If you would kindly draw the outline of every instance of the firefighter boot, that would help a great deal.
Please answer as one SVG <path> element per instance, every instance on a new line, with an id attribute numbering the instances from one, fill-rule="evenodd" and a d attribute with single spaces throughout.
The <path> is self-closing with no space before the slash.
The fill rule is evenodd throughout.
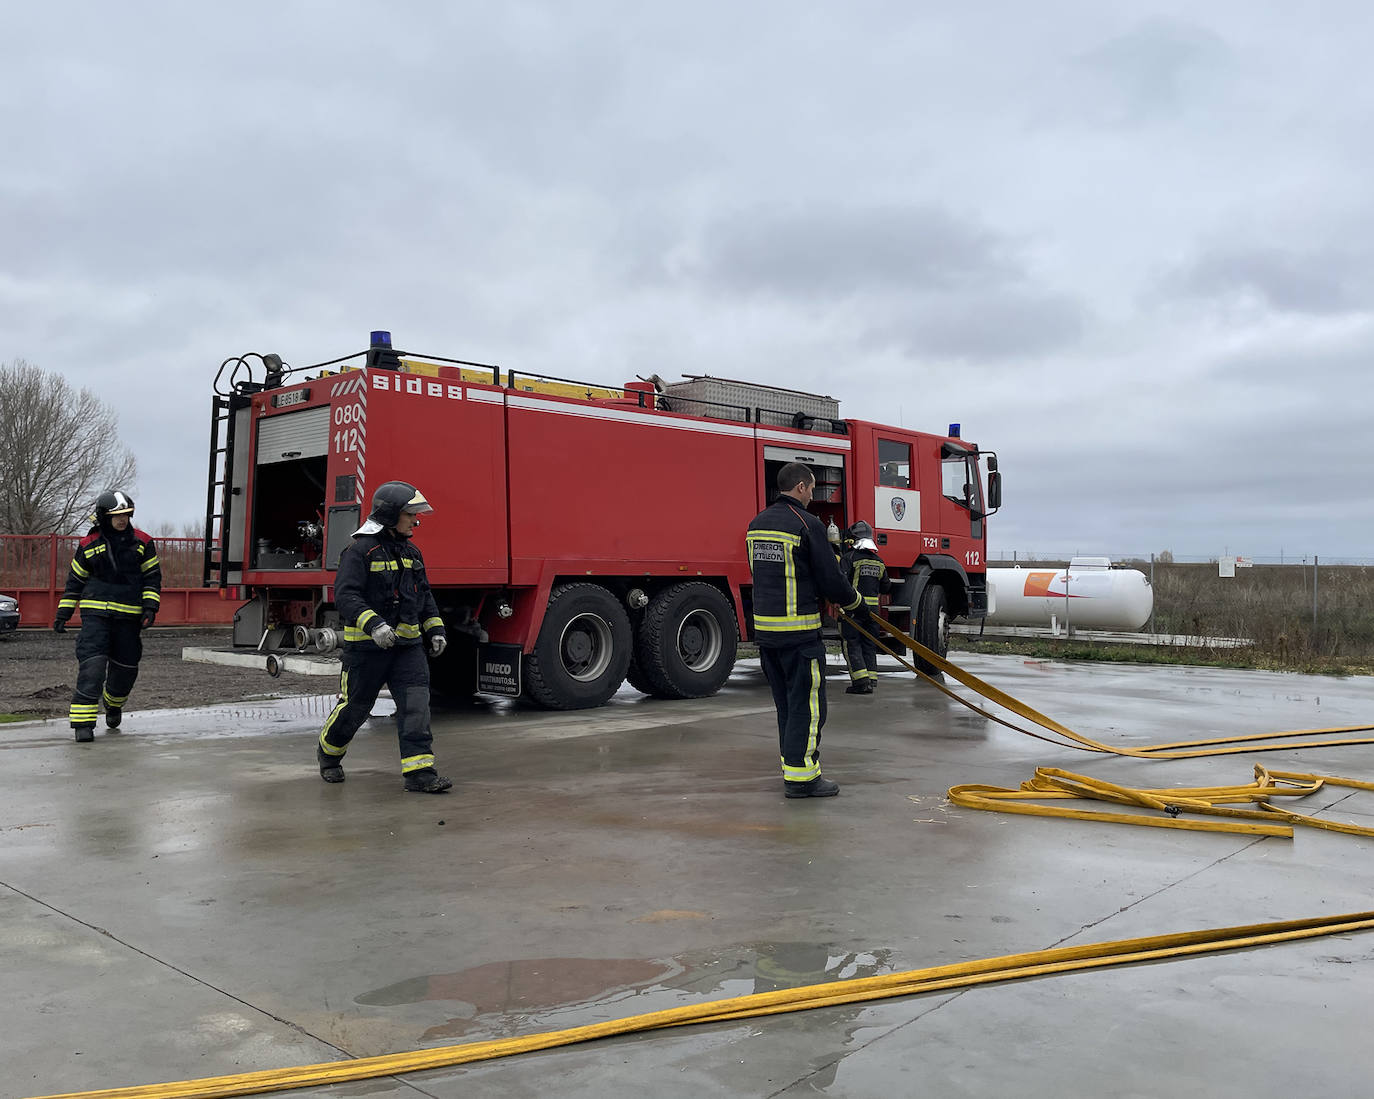
<path id="1" fill-rule="evenodd" d="M 94 724 L 80 724 L 72 726 L 74 733 L 75 741 L 81 743 L 92 742 L 94 739 Z"/>
<path id="2" fill-rule="evenodd" d="M 860 681 L 855 681 L 845 688 L 844 694 L 864 694 L 871 693 L 870 690 L 864 682 Z"/>
<path id="3" fill-rule="evenodd" d="M 120 726 L 122 718 L 122 707 L 114 706 L 106 706 L 105 721 L 106 727 L 112 730 L 116 729 Z"/>
<path id="4" fill-rule="evenodd" d="M 326 753 L 317 745 L 316 754 L 322 780 L 328 783 L 340 783 L 345 781 L 345 774 L 341 764 L 342 757 L 331 756 Z"/>
<path id="5" fill-rule="evenodd" d="M 454 783 L 446 777 L 441 776 L 431 767 L 405 774 L 404 787 L 407 792 L 442 793 L 450 789 Z"/>
<path id="6" fill-rule="evenodd" d="M 819 776 L 812 780 L 804 782 L 785 781 L 785 798 L 829 797 L 837 795 L 839 791 L 839 784 Z"/>

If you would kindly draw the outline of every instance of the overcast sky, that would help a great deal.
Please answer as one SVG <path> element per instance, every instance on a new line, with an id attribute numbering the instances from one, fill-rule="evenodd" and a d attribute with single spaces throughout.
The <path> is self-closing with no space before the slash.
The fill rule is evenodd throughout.
<path id="1" fill-rule="evenodd" d="M 114 408 L 142 470 L 135 489 L 141 526 L 191 521 L 203 513 L 211 378 L 225 356 L 271 350 L 300 365 L 362 349 L 371 328 L 390 328 L 406 349 L 615 384 L 641 374 L 714 374 L 833 394 L 846 415 L 942 432 L 951 420 L 1002 460 L 1006 505 L 990 524 L 990 550 L 999 552 L 1374 557 L 1374 395 L 1374 84 L 1364 77 L 1374 40 L 1374 6 L 1349 2 L 1025 3 L 530 3 L 66 3 L 8 5 L 0 21 L 0 360 L 24 359 L 92 390 Z"/>

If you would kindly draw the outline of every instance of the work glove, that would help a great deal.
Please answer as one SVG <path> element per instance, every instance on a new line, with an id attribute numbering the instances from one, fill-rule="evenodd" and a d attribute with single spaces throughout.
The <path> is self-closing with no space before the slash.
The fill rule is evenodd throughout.
<path id="1" fill-rule="evenodd" d="M 848 613 L 850 618 L 859 626 L 871 632 L 872 628 L 872 613 L 871 609 L 867 603 L 860 603 L 860 605 Z"/>
<path id="2" fill-rule="evenodd" d="M 430 651 L 432 656 L 438 657 L 445 651 L 447 644 L 445 635 L 441 634 L 435 634 L 430 638 L 429 643 Z"/>
<path id="3" fill-rule="evenodd" d="M 394 646 L 396 639 L 395 630 L 388 624 L 383 622 L 370 631 L 372 640 L 382 649 L 388 649 Z"/>
<path id="4" fill-rule="evenodd" d="M 65 632 L 69 620 L 71 616 L 71 611 L 58 611 L 52 627 L 55 632 Z"/>
<path id="5" fill-rule="evenodd" d="M 141 618 L 141 629 L 147 629 L 153 626 L 156 615 L 156 611 L 144 609 Z"/>

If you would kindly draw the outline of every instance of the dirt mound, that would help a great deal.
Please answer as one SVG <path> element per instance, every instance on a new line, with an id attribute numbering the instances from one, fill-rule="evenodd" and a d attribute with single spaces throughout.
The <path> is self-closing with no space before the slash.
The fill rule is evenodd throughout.
<path id="1" fill-rule="evenodd" d="M 228 648 L 232 641 L 230 629 L 154 628 L 143 634 L 144 653 L 137 682 L 130 695 L 128 710 L 191 707 L 213 703 L 276 695 L 326 693 L 333 681 L 286 672 L 274 680 L 263 669 L 189 663 L 180 659 L 183 647 Z M 8 635 L 4 644 L 0 644 L 0 715 L 21 715 L 27 719 L 66 717 L 76 673 L 75 644 L 79 630 L 56 633 L 48 629 L 22 629 Z"/>

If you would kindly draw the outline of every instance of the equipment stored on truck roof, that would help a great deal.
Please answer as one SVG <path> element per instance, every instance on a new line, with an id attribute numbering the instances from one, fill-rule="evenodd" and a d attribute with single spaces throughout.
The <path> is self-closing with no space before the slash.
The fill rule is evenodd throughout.
<path id="1" fill-rule="evenodd" d="M 986 517 L 1001 505 L 996 455 L 962 439 L 956 424 L 943 436 L 841 417 L 834 398 L 700 375 L 668 384 L 654 376 L 613 387 L 394 350 L 388 332 L 377 331 L 365 352 L 295 368 L 276 355 L 243 355 L 224 360 L 214 382 L 204 578 L 246 601 L 235 615 L 234 643 L 272 654 L 284 648 L 328 650 L 342 633 L 332 589 L 340 552 L 361 524 L 369 488 L 393 479 L 422 484 L 435 509 L 421 535 L 431 584 L 453 642 L 432 669 L 436 690 L 520 696 L 554 710 L 602 705 L 625 683 L 664 699 L 700 697 L 716 693 L 731 672 L 739 640 L 751 638 L 751 581 L 743 534 L 751 517 L 773 500 L 775 474 L 786 462 L 805 462 L 817 476 L 812 511 L 839 531 L 868 522 L 894 582 L 884 614 L 938 654 L 946 653 L 950 620 L 987 615 Z"/>

